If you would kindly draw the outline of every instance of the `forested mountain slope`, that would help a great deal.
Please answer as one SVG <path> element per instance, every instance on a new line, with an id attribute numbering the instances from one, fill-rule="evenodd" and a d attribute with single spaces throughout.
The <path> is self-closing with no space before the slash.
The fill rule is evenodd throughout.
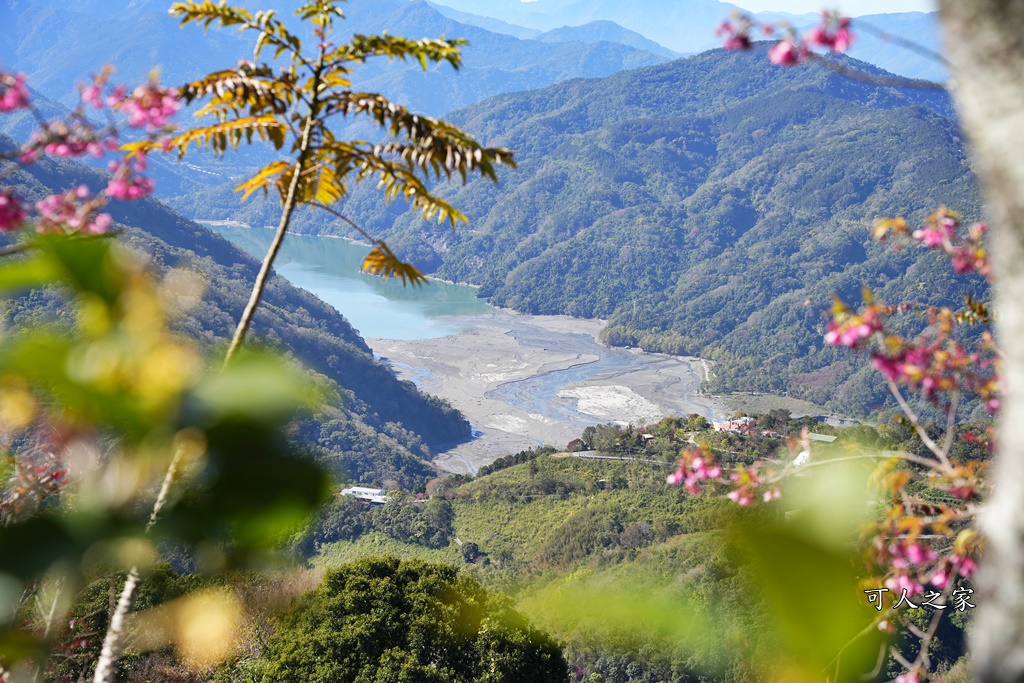
<path id="1" fill-rule="evenodd" d="M 292 355 L 309 368 L 323 375 L 335 398 L 315 415 L 299 419 L 293 427 L 298 441 L 336 471 L 364 481 L 395 479 L 410 487 L 435 476 L 427 462 L 431 445 L 467 438 L 470 426 L 459 413 L 438 399 L 420 393 L 412 383 L 398 380 L 391 370 L 374 359 L 368 346 L 342 315 L 307 292 L 275 277 L 266 291 L 254 323 L 253 343 L 262 342 Z M 254 259 L 204 227 L 187 220 L 155 200 L 112 204 L 110 213 L 124 233 L 122 240 L 149 253 L 157 270 L 180 266 L 199 274 L 206 284 L 202 301 L 176 324 L 179 330 L 200 342 L 213 354 L 221 354 L 246 301 L 259 265 Z M 84 183 L 97 190 L 107 182 L 98 173 L 72 163 L 44 159 L 5 179 L 5 184 L 15 184 L 31 200 Z M 6 322 L 16 325 L 46 318 L 60 310 L 55 299 L 33 295 L 8 302 L 4 312 Z M 11 140 L 0 135 L 0 151 L 11 149 Z"/>
<path id="2" fill-rule="evenodd" d="M 515 149 L 519 170 L 503 174 L 501 186 L 479 181 L 445 191 L 472 221 L 467 230 L 430 226 L 395 205 L 386 210 L 368 195 L 354 195 L 347 208 L 352 216 L 388 233 L 394 245 L 443 278 L 480 284 L 493 303 L 528 312 L 611 318 L 607 338 L 614 343 L 719 359 L 714 389 L 783 391 L 844 410 L 865 411 L 883 398 L 866 367 L 846 353 L 822 346 L 821 331 L 832 293 L 858 301 L 862 285 L 873 285 L 887 301 L 955 302 L 980 283 L 955 281 L 937 259 L 914 250 L 899 252 L 870 242 L 868 229 L 874 217 L 902 213 L 916 219 L 942 203 L 980 219 L 979 197 L 956 123 L 949 117 L 949 99 L 942 93 L 894 90 L 847 79 L 813 65 L 780 70 L 759 54 L 712 51 L 687 60 L 526 93 L 499 96 L 452 115 L 453 121 L 488 142 Z"/>

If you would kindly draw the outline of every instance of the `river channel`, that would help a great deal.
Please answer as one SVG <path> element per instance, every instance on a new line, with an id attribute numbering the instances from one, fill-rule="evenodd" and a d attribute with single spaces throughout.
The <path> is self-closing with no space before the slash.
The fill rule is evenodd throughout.
<path id="1" fill-rule="evenodd" d="M 708 367 L 700 360 L 602 346 L 596 339 L 604 321 L 574 319 L 566 316 L 530 316 L 494 308 L 476 296 L 475 288 L 434 281 L 418 289 L 359 273 L 359 267 L 369 247 L 339 239 L 289 235 L 277 260 L 276 271 L 297 286 L 307 289 L 344 314 L 360 332 L 377 355 L 389 362 L 398 374 L 428 392 L 446 399 L 467 416 L 474 428 L 475 439 L 446 449 L 434 460 L 443 470 L 474 473 L 480 466 L 502 456 L 544 443 L 561 446 L 579 435 L 586 426 L 607 422 L 650 423 L 668 415 L 702 414 L 710 418 L 719 411 L 714 403 L 695 392 Z M 270 230 L 210 224 L 214 230 L 260 258 L 271 238 Z"/>

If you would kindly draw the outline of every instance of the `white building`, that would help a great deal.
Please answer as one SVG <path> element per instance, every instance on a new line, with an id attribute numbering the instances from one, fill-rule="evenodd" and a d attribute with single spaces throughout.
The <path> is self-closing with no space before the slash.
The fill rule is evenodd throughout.
<path id="1" fill-rule="evenodd" d="M 385 489 L 372 488 L 357 486 L 342 489 L 341 495 L 345 495 L 352 496 L 358 499 L 367 501 L 373 504 L 383 504 L 387 502 Z"/>

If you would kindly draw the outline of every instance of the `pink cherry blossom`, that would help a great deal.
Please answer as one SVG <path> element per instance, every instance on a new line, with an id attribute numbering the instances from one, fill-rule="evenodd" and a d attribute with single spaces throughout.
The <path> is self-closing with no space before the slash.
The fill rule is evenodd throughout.
<path id="1" fill-rule="evenodd" d="M 752 43 L 749 35 L 750 25 L 749 21 L 740 21 L 735 24 L 728 20 L 724 20 L 716 29 L 716 35 L 724 37 L 723 46 L 726 50 L 745 50 L 750 48 Z"/>
<path id="2" fill-rule="evenodd" d="M 885 585 L 889 590 L 895 593 L 901 593 L 906 588 L 908 595 L 912 595 L 923 592 L 923 586 L 919 583 L 915 581 L 905 574 L 901 573 L 886 580 Z"/>
<path id="3" fill-rule="evenodd" d="M 699 484 L 699 479 L 694 475 L 689 475 L 686 479 L 683 485 L 684 490 L 691 495 L 697 496 L 701 494 L 701 490 Z"/>
<path id="4" fill-rule="evenodd" d="M 866 322 L 862 322 L 850 325 L 838 325 L 831 321 L 827 327 L 827 331 L 824 337 L 825 343 L 835 346 L 855 347 L 862 341 L 870 337 L 875 330 L 874 326 Z"/>
<path id="5" fill-rule="evenodd" d="M 834 39 L 833 46 L 833 50 L 840 53 L 845 52 L 851 47 L 854 40 L 854 35 L 850 28 L 850 18 L 841 18 Z"/>
<path id="6" fill-rule="evenodd" d="M 127 97 L 127 89 L 122 84 L 114 87 L 110 94 L 105 98 L 105 102 L 108 107 L 115 108 Z"/>
<path id="7" fill-rule="evenodd" d="M 111 198 L 123 200 L 136 200 L 147 196 L 153 192 L 154 184 L 151 179 L 140 176 L 135 177 L 119 178 L 115 178 L 110 181 L 107 186 L 105 192 Z"/>
<path id="8" fill-rule="evenodd" d="M 101 87 L 98 84 L 94 83 L 93 84 L 84 88 L 81 93 L 81 98 L 82 102 L 90 105 L 96 109 L 100 109 L 104 106 Z"/>
<path id="9" fill-rule="evenodd" d="M 932 221 L 912 233 L 912 237 L 920 242 L 927 247 L 937 247 L 951 240 L 959 223 L 954 218 L 947 216 L 941 216 L 936 221 Z"/>
<path id="10" fill-rule="evenodd" d="M 24 74 L 11 74 L 0 71 L 0 86 L 2 86 L 2 91 L 0 91 L 0 112 L 8 112 L 28 107 L 30 102 Z"/>
<path id="11" fill-rule="evenodd" d="M 105 213 L 97 213 L 97 209 L 103 205 L 105 199 L 93 197 L 86 185 L 81 185 L 74 189 L 63 194 L 51 195 L 36 203 L 36 208 L 39 214 L 35 227 L 38 233 L 63 234 L 73 233 L 92 234 L 103 234 L 113 225 L 110 215 Z"/>
<path id="12" fill-rule="evenodd" d="M 781 66 L 791 66 L 797 64 L 801 58 L 801 52 L 794 43 L 788 40 L 781 40 L 770 48 L 768 54 L 770 61 L 774 64 Z"/>
<path id="13" fill-rule="evenodd" d="M 19 230 L 24 224 L 27 214 L 16 197 L 7 188 L 0 191 L 0 232 L 11 232 Z"/>
<path id="14" fill-rule="evenodd" d="M 728 493 L 727 497 L 734 502 L 742 507 L 751 507 L 753 504 L 753 495 L 748 489 L 737 489 Z"/>
<path id="15" fill-rule="evenodd" d="M 933 561 L 938 557 L 934 550 L 922 548 L 919 544 L 914 543 L 905 548 L 905 555 L 911 564 L 921 564 Z"/>
<path id="16" fill-rule="evenodd" d="M 169 118 L 182 108 L 176 90 L 163 88 L 154 82 L 138 86 L 131 95 L 121 101 L 118 106 L 127 116 L 129 125 L 135 127 L 145 127 L 150 130 L 154 130 L 168 126 Z"/>
<path id="17" fill-rule="evenodd" d="M 881 373 L 888 379 L 895 382 L 903 376 L 902 369 L 903 361 L 902 357 L 891 358 L 881 354 L 875 353 L 872 358 L 872 366 Z"/>
<path id="18" fill-rule="evenodd" d="M 827 26 L 820 24 L 807 31 L 804 35 L 804 39 L 808 44 L 832 48 L 836 39 L 828 31 Z"/>

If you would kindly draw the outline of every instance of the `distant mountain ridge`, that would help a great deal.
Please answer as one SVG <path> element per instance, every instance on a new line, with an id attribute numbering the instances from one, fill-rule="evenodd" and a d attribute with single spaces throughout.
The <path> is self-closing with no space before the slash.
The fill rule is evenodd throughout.
<path id="1" fill-rule="evenodd" d="M 180 84 L 216 69 L 228 67 L 252 53 L 252 40 L 231 30 L 202 30 L 194 25 L 182 29 L 167 14 L 169 0 L 87 0 L 72 4 L 55 0 L 0 0 L 0 66 L 27 74 L 31 86 L 59 104 L 72 107 L 78 100 L 78 85 L 109 63 L 116 65 L 118 82 L 141 82 L 156 66 L 164 83 Z M 437 116 L 504 92 L 527 90 L 578 77 L 600 77 L 625 69 L 662 63 L 670 57 L 626 44 L 577 35 L 566 40 L 524 40 L 449 19 L 421 0 L 352 0 L 343 6 L 347 19 L 337 24 L 340 34 L 384 32 L 416 38 L 444 36 L 469 39 L 471 45 L 464 50 L 463 67 L 458 73 L 447 65 L 435 66 L 424 74 L 418 64 L 373 60 L 355 73 L 355 86 L 363 90 L 380 92 L 415 111 Z M 248 150 L 217 161 L 196 156 L 183 166 L 159 186 L 177 196 L 197 186 L 225 183 L 268 160 Z M 341 121 L 340 126 L 356 137 L 373 137 L 372 127 Z M 4 120 L 1 130 L 17 137 L 24 131 Z M 644 38 L 621 31 L 628 42 L 641 44 Z M 248 0 L 239 3 L 254 9 L 267 3 Z M 287 11 L 280 14 L 288 22 L 294 22 Z"/>
<path id="2" fill-rule="evenodd" d="M 592 42 L 599 42 L 603 41 L 619 43 L 662 56 L 669 60 L 679 58 L 682 54 L 669 49 L 637 33 L 624 28 L 614 22 L 606 20 L 597 20 L 578 26 L 565 26 L 542 33 L 535 38 L 543 42 L 567 42 L 571 41 Z"/>
<path id="3" fill-rule="evenodd" d="M 215 68 L 222 68 L 251 52 L 251 42 L 231 31 L 201 30 L 195 27 L 179 29 L 176 21 L 167 16 L 168 0 L 91 0 L 71 5 L 53 0 L 0 0 L 0 62 L 8 69 L 26 72 L 32 85 L 55 101 L 70 105 L 77 100 L 77 84 L 109 62 L 118 65 L 120 79 L 141 80 L 154 67 L 160 68 L 163 82 L 182 83 Z M 446 67 L 437 67 L 424 76 L 417 65 L 398 63 L 370 63 L 356 74 L 358 88 L 379 90 L 423 112 L 436 116 L 498 93 L 539 87 L 570 78 L 606 76 L 619 70 L 660 63 L 671 57 L 621 42 L 576 36 L 561 40 L 549 35 L 544 41 L 524 40 L 449 19 L 422 0 L 353 0 L 343 5 L 347 19 L 338 23 L 339 33 L 388 33 L 416 38 L 445 36 L 467 38 L 471 44 L 464 52 L 464 69 L 458 74 Z M 643 37 L 619 31 L 629 43 L 643 44 Z M 261 3 L 245 2 L 254 8 Z"/>
<path id="4" fill-rule="evenodd" d="M 563 26 L 576 27 L 600 20 L 608 20 L 678 53 L 694 53 L 720 46 L 714 31 L 717 25 L 734 11 L 744 11 L 734 5 L 716 0 L 635 0 L 627 4 L 611 0 L 541 0 L 525 3 L 515 0 L 435 0 L 441 13 L 457 13 L 465 23 L 492 21 L 493 30 L 551 31 Z M 949 76 L 943 62 L 879 38 L 870 30 L 856 30 L 858 22 L 914 42 L 933 52 L 942 51 L 936 13 L 905 12 L 862 16 L 853 20 L 857 38 L 849 55 L 899 75 L 942 82 Z M 762 21 L 776 23 L 787 21 L 801 29 L 818 21 L 815 14 L 797 15 L 779 12 L 762 12 L 755 15 Z"/>
<path id="5" fill-rule="evenodd" d="M 385 62 L 368 63 L 358 74 L 358 87 L 381 92 L 425 113 L 439 115 L 503 92 L 527 90 L 577 77 L 602 77 L 621 70 L 646 66 L 667 61 L 665 56 L 617 42 L 524 40 L 455 21 L 443 15 L 421 0 L 410 2 L 403 0 L 362 0 L 347 3 L 344 29 L 369 33 L 387 32 L 411 37 L 440 36 L 466 38 L 470 45 L 463 49 L 463 66 L 457 73 L 445 66 L 434 68 L 424 75 L 417 65 L 389 65 Z"/>

